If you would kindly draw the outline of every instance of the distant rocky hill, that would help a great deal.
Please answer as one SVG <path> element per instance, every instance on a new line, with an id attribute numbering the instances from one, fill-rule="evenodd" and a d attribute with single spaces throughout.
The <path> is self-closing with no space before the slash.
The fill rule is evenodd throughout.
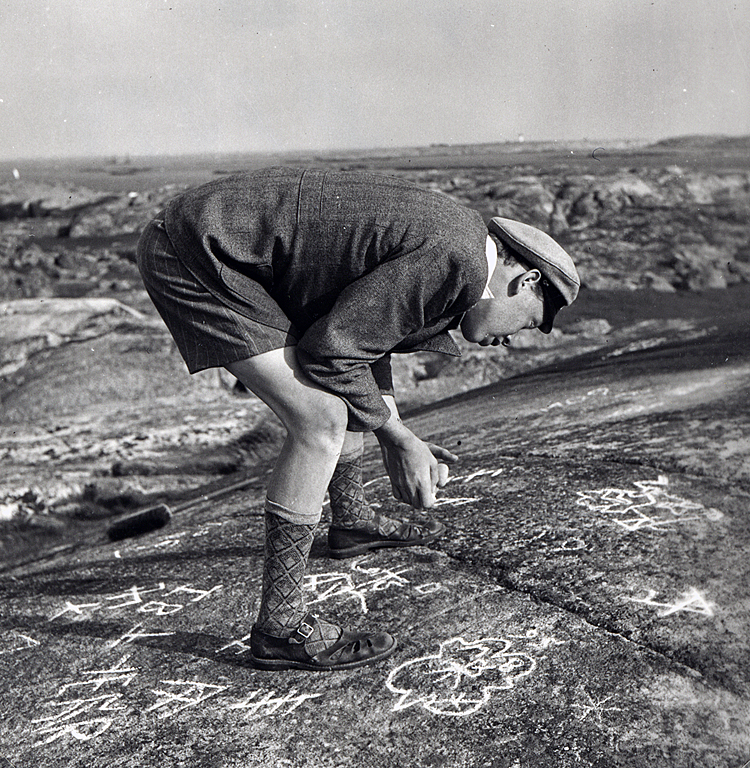
<path id="1" fill-rule="evenodd" d="M 750 172 L 705 173 L 688 171 L 676 165 L 663 168 L 629 168 L 602 175 L 531 174 L 527 169 L 513 169 L 513 173 L 449 175 L 442 173 L 423 174 L 420 182 L 448 194 L 489 217 L 499 215 L 526 221 L 550 233 L 571 253 L 581 273 L 584 286 L 590 289 L 647 288 L 664 291 L 722 288 L 738 282 L 750 282 Z"/>
<path id="2" fill-rule="evenodd" d="M 573 254 L 587 289 L 644 288 L 665 291 L 721 288 L 740 282 L 750 282 L 750 170 L 730 166 L 727 170 L 717 159 L 730 150 L 736 154 L 748 149 L 750 138 L 684 137 L 630 150 L 592 152 L 587 164 L 564 162 L 565 152 L 517 144 L 492 151 L 487 148 L 433 149 L 434 168 L 428 150 L 420 154 L 418 168 L 393 156 L 355 159 L 354 155 L 315 158 L 318 164 L 341 167 L 367 167 L 398 174 L 446 194 L 480 212 L 485 218 L 500 215 L 527 221 L 552 234 Z M 75 295 L 111 296 L 140 286 L 133 264 L 135 241 L 142 226 L 182 188 L 165 180 L 164 186 L 143 191 L 102 192 L 65 183 L 29 183 L 12 179 L 0 185 L 0 299 Z"/>

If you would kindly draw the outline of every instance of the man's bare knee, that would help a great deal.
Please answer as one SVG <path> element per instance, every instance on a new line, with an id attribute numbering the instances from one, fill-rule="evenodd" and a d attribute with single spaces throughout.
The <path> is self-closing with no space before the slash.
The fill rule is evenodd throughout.
<path id="1" fill-rule="evenodd" d="M 348 410 L 344 401 L 333 393 L 322 388 L 308 380 L 299 366 L 294 348 L 288 347 L 231 364 L 226 367 L 271 408 L 284 425 L 291 439 L 309 445 L 311 449 L 324 451 L 326 455 L 340 451 L 344 440 L 348 418 Z"/>
<path id="2" fill-rule="evenodd" d="M 340 454 L 345 438 L 348 419 L 348 412 L 347 407 L 343 400 L 335 396 L 327 395 L 312 408 L 309 407 L 294 414 L 285 425 L 288 433 L 292 439 L 300 441 L 314 450 L 320 450 L 327 454 Z"/>

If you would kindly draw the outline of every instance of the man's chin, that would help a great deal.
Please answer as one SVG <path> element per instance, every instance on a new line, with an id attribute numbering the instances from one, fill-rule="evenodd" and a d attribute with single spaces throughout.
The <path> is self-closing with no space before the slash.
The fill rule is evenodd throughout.
<path id="1" fill-rule="evenodd" d="M 480 343 L 487 335 L 480 335 L 477 329 L 473 325 L 470 318 L 469 320 L 465 317 L 459 327 L 461 334 L 465 340 L 471 343 Z"/>

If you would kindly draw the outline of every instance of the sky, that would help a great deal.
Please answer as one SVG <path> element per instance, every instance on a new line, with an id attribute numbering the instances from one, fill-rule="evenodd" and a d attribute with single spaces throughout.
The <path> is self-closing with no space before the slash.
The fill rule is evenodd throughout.
<path id="1" fill-rule="evenodd" d="M 515 141 L 658 139 L 691 134 L 750 135 L 750 0 L 162 0 L 5 0 L 0 18 L 0 159 L 382 148 Z"/>

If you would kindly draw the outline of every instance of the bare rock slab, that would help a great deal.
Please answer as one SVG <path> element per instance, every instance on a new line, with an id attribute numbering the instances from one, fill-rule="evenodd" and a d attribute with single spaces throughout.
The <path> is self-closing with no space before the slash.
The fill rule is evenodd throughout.
<path id="1" fill-rule="evenodd" d="M 248 655 L 248 641 L 261 583 L 263 486 L 178 514 L 158 532 L 112 544 L 103 536 L 46 559 L 0 572 L 4 599 L 0 605 L 0 753 L 14 766 L 194 765 L 257 766 L 585 766 L 738 768 L 750 752 L 750 656 L 746 630 L 750 609 L 747 568 L 750 432 L 747 421 L 750 357 L 740 331 L 659 347 L 610 351 L 501 383 L 430 409 L 410 421 L 417 432 L 462 454 L 433 514 L 448 523 L 448 533 L 429 548 L 381 552 L 346 562 L 328 559 L 323 525 L 316 541 L 305 586 L 310 608 L 353 628 L 386 628 L 400 640 L 396 653 L 384 663 L 353 672 L 323 674 L 256 671 Z M 367 463 L 369 498 L 384 513 L 399 513 L 373 450 Z"/>

